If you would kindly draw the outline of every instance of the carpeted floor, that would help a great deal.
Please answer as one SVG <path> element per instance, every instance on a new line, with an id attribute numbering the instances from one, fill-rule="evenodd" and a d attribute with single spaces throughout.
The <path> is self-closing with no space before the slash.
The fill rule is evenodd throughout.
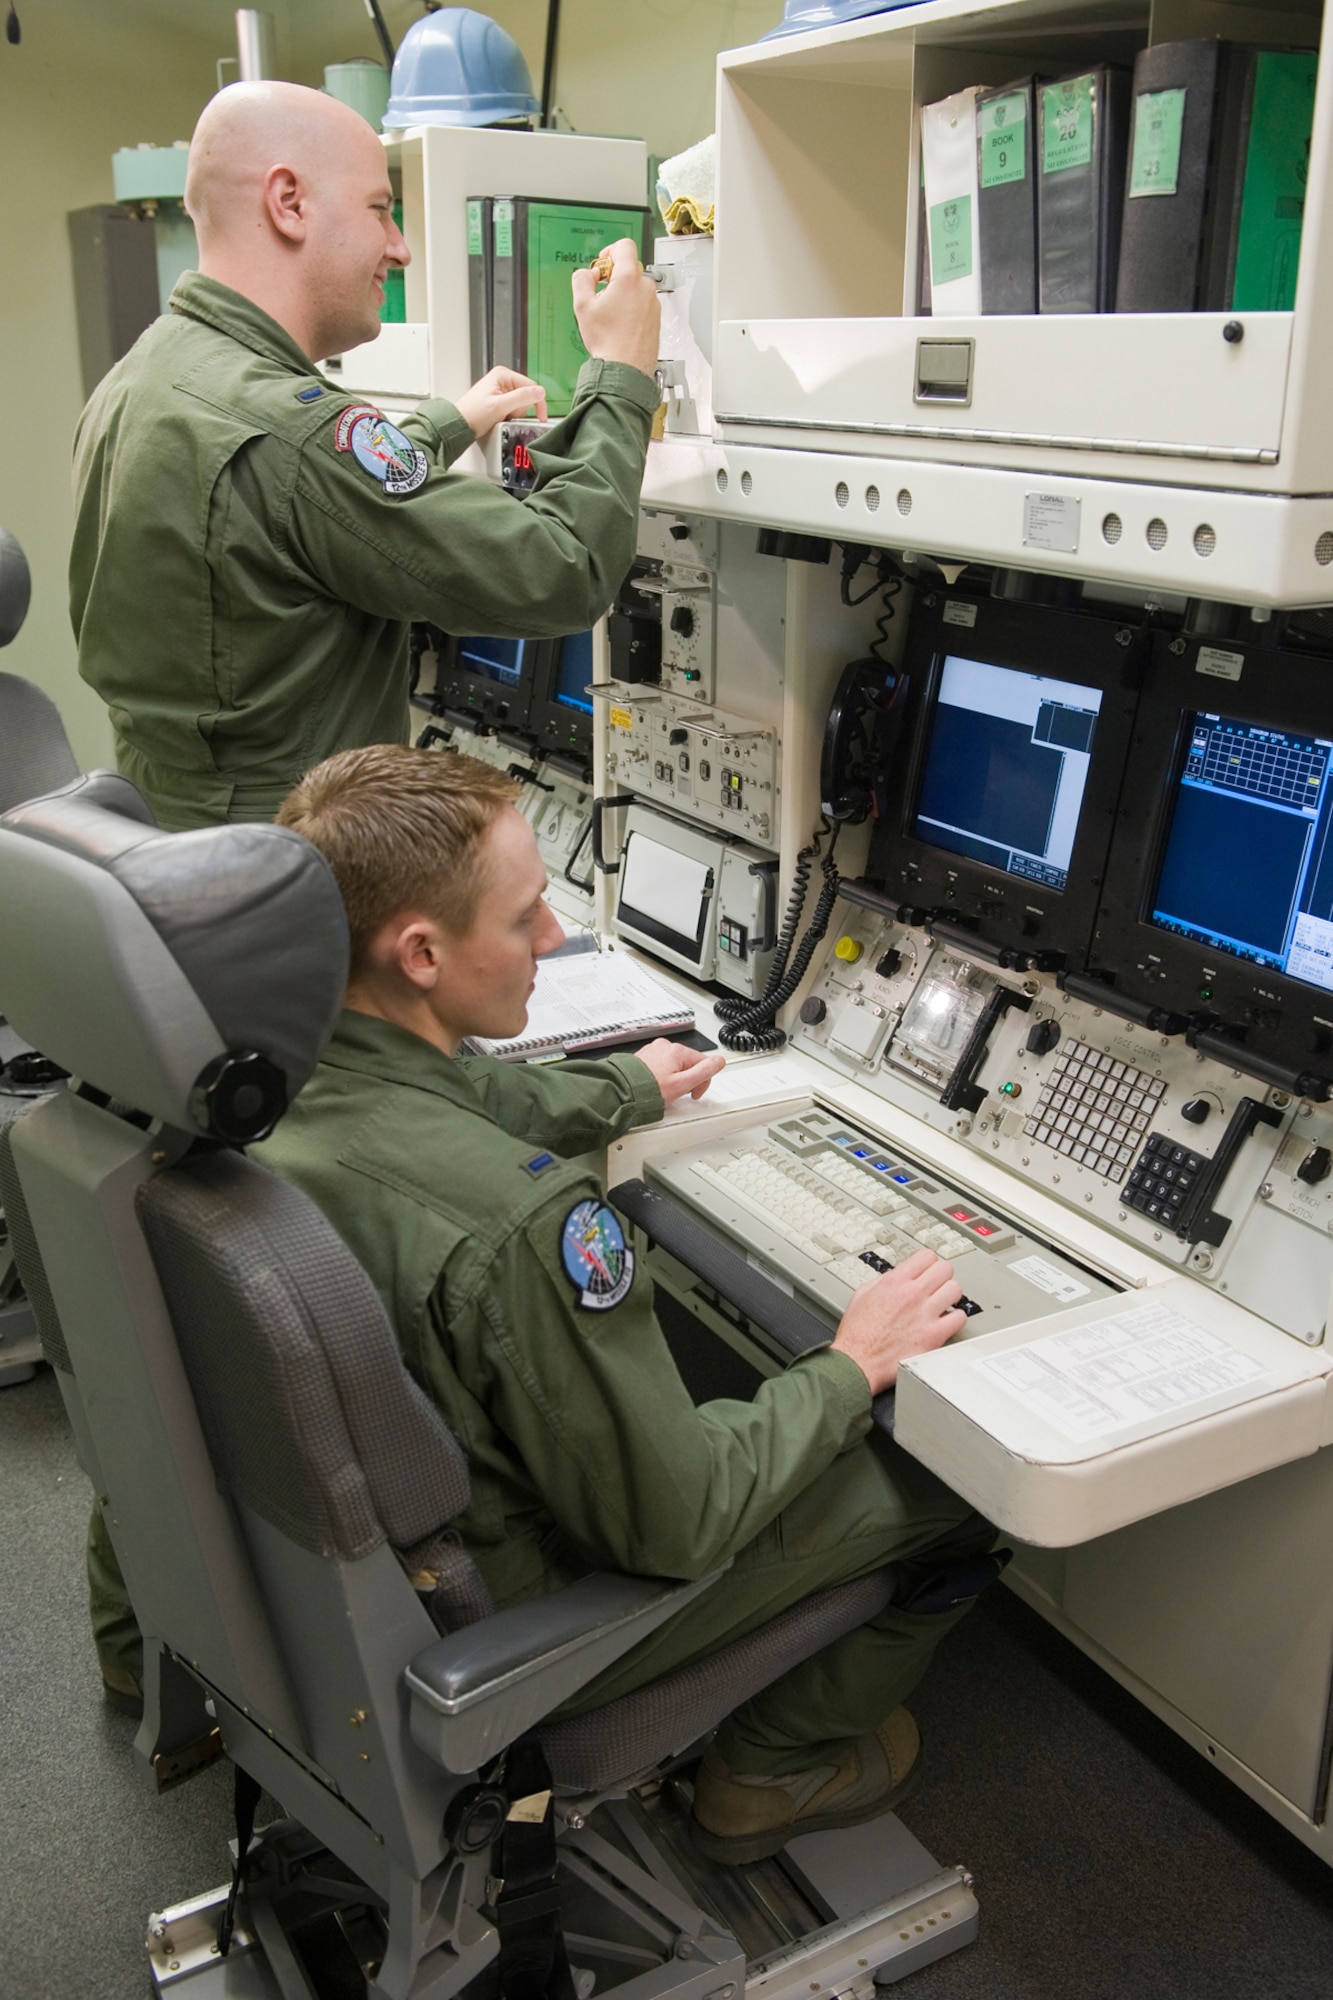
<path id="1" fill-rule="evenodd" d="M 994 1590 L 953 1638 L 915 1699 L 930 1765 L 903 1818 L 943 1865 L 962 1861 L 975 1873 L 983 1928 L 978 1943 L 918 1975 L 903 1989 L 922 2000 L 1329 2000 L 1333 1993 L 1333 1875 L 1008 1593 Z M 223 1881 L 230 1824 L 230 1776 L 219 1766 L 159 1800 L 143 1787 L 128 1753 L 134 1726 L 103 1707 L 83 1609 L 82 1550 L 89 1503 L 53 1377 L 46 1373 L 0 1394 L 0 1572 L 4 1670 L 0 1701 L 0 1995 L 5 2000 L 142 2000 L 149 1988 L 141 1938 L 148 1911 Z"/>

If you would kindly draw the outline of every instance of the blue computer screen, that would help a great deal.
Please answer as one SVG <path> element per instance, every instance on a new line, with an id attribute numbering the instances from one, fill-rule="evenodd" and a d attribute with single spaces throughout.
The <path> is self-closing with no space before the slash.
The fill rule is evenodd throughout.
<path id="1" fill-rule="evenodd" d="M 459 640 L 459 667 L 506 686 L 517 685 L 521 675 L 526 641 L 488 637 L 468 637 Z"/>
<path id="2" fill-rule="evenodd" d="M 570 707 L 588 715 L 592 714 L 592 701 L 585 691 L 593 680 L 592 657 L 592 635 L 590 631 L 571 635 L 560 641 L 560 654 L 554 682 L 554 697 L 557 703 Z"/>
<path id="3" fill-rule="evenodd" d="M 920 840 L 1054 890 L 1066 888 L 1102 697 L 1100 690 L 1033 673 L 951 655 L 946 657 L 938 687 L 912 833 Z"/>
<path id="4" fill-rule="evenodd" d="M 1177 785 L 1165 852 L 1152 902 L 1151 920 L 1158 927 L 1322 988 L 1333 989 L 1333 846 L 1331 842 L 1333 742 L 1299 732 L 1268 729 L 1208 711 L 1185 716 L 1187 752 Z"/>

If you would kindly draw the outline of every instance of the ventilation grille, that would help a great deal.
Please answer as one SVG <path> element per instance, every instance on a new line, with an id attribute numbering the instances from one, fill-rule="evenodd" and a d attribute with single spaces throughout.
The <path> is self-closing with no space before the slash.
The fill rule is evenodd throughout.
<path id="1" fill-rule="evenodd" d="M 1113 512 L 1109 512 L 1104 518 L 1102 524 L 1102 532 L 1104 539 L 1108 544 L 1113 545 L 1119 542 L 1123 534 L 1123 523 L 1121 517 Z"/>
<path id="2" fill-rule="evenodd" d="M 1325 531 L 1318 539 L 1315 545 L 1314 552 L 1316 562 L 1322 566 L 1326 566 L 1333 561 L 1333 532 Z"/>
<path id="3" fill-rule="evenodd" d="M 745 496 L 749 496 L 752 491 L 753 485 L 752 474 L 747 470 L 741 474 L 741 488 L 742 492 Z"/>
<path id="4" fill-rule="evenodd" d="M 1216 549 L 1217 539 L 1215 530 L 1209 524 L 1200 524 L 1194 532 L 1193 545 L 1196 552 L 1200 557 L 1206 558 L 1212 556 Z"/>
<path id="5" fill-rule="evenodd" d="M 867 510 L 873 513 L 879 510 L 881 496 L 878 487 L 873 484 L 867 487 L 865 494 L 865 503 Z"/>
<path id="6" fill-rule="evenodd" d="M 845 482 L 840 481 L 835 490 L 835 501 L 840 508 L 844 508 L 848 505 L 850 497 L 849 488 Z"/>
<path id="7" fill-rule="evenodd" d="M 716 484 L 718 492 L 726 492 L 728 484 L 728 476 L 726 470 L 719 468 L 716 474 Z"/>
<path id="8" fill-rule="evenodd" d="M 913 497 L 909 489 L 904 487 L 898 491 L 896 502 L 899 513 L 905 517 L 911 514 L 913 503 Z"/>
<path id="9" fill-rule="evenodd" d="M 1167 524 L 1159 517 L 1154 517 L 1148 524 L 1146 532 L 1146 539 L 1151 549 L 1158 551 L 1165 547 L 1168 539 L 1168 531 Z"/>

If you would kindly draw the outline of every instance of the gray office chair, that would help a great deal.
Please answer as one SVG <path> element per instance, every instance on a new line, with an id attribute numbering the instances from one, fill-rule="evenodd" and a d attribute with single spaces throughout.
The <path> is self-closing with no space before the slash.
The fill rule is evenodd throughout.
<path id="1" fill-rule="evenodd" d="M 61 1346 L 72 1414 L 146 1638 L 145 1743 L 167 1740 L 206 1703 L 238 1773 L 238 1842 L 244 1862 L 235 1958 L 218 1954 L 222 1893 L 162 1914 L 152 1941 L 160 1979 L 203 1995 L 364 1991 L 383 2000 L 448 2000 L 484 1972 L 513 1995 L 559 1992 L 548 1842 L 558 1820 L 568 1947 L 583 1970 L 628 2000 L 730 2000 L 747 1976 L 746 1949 L 717 1913 L 745 1902 L 734 1881 L 704 1899 L 665 1854 L 634 1783 L 695 1742 L 740 1700 L 873 1614 L 892 1588 L 885 1574 L 824 1592 L 731 1647 L 635 1694 L 574 1719 L 553 1712 L 708 1584 L 594 1575 L 555 1595 L 497 1613 L 451 1524 L 468 1501 L 467 1466 L 438 1413 L 406 1374 L 374 1288 L 316 1208 L 237 1149 L 269 1129 L 313 1067 L 340 1000 L 347 954 L 341 905 L 321 857 L 288 830 L 242 826 L 169 836 L 105 806 L 105 782 L 87 781 L 0 819 L 0 923 L 12 944 L 0 966 L 0 1003 L 19 1025 L 41 1022 L 46 1047 L 80 1079 L 11 1122 L 0 1166 L 23 1220 L 16 1240 Z M 862 1879 L 837 1835 L 808 1837 L 782 1877 L 791 1923 L 775 1929 L 770 1884 L 762 1940 L 787 1946 L 764 1980 L 775 1996 L 841 1989 L 885 1966 L 894 1978 L 970 1937 L 976 1909 L 961 1870 L 940 1870 L 891 1819 L 853 1836 Z M 246 1844 L 259 1784 L 292 1815 Z M 891 1857 L 893 1894 L 866 1892 L 866 1853 Z"/>
<path id="2" fill-rule="evenodd" d="M 29 797 L 60 787 L 77 775 L 77 765 L 56 705 L 40 689 L 20 676 L 0 672 L 0 812 Z M 33 1376 L 42 1348 L 30 1304 L 23 1291 L 9 1235 L 0 1222 L 0 1387 L 12 1386 Z M 0 526 L 0 648 L 11 643 L 23 625 L 30 599 L 30 571 L 21 547 L 11 532 Z M 8 1082 L 3 1072 L 11 1059 L 29 1054 L 26 1044 L 0 1018 L 0 1093 Z"/>

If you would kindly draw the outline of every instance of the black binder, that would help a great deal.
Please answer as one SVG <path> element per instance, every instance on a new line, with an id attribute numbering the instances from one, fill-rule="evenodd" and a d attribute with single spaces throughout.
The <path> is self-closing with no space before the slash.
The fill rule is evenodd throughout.
<path id="1" fill-rule="evenodd" d="M 1232 56 L 1245 53 L 1212 38 L 1163 43 L 1143 50 L 1136 58 L 1116 306 L 1117 312 L 1180 312 L 1194 310 L 1202 301 L 1201 287 L 1209 232 L 1221 214 L 1229 233 L 1230 203 L 1218 182 L 1217 155 L 1222 131 L 1236 128 L 1237 108 L 1228 104 L 1226 81 Z"/>
<path id="2" fill-rule="evenodd" d="M 1130 73 L 1108 64 L 1036 86 L 1039 310 L 1044 313 L 1098 312 L 1114 306 L 1126 161 Z"/>
<path id="3" fill-rule="evenodd" d="M 1037 311 L 1035 137 L 1034 79 L 1030 76 L 1001 87 L 978 91 L 976 103 L 978 158 L 978 217 L 982 311 L 986 314 L 1031 314 Z"/>
<path id="4" fill-rule="evenodd" d="M 525 341 L 521 312 L 522 298 L 516 242 L 516 213 L 518 205 L 512 197 L 495 197 L 492 203 L 490 340 L 492 364 L 522 370 Z"/>
<path id="5" fill-rule="evenodd" d="M 491 312 L 493 244 L 492 202 L 490 197 L 469 197 L 466 202 L 471 380 L 479 380 L 493 366 Z"/>

